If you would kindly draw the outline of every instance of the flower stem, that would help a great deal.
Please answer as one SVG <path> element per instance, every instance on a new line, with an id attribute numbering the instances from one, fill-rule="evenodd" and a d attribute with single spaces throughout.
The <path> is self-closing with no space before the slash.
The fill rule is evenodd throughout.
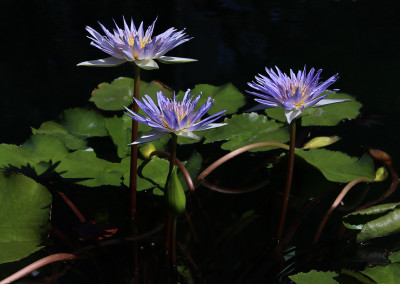
<path id="1" fill-rule="evenodd" d="M 167 191 L 167 186 L 170 178 L 173 167 L 176 162 L 176 158 L 177 140 L 177 135 L 173 133 L 171 133 L 170 148 L 170 160 L 169 171 L 165 188 Z"/>
<path id="2" fill-rule="evenodd" d="M 131 223 L 135 219 L 136 213 L 136 199 L 137 177 L 137 168 L 138 148 L 136 144 L 131 147 L 131 152 L 130 175 L 130 212 L 129 216 Z M 140 68 L 134 64 L 134 98 L 139 99 L 140 75 Z M 136 120 L 132 120 L 132 135 L 131 142 L 137 141 L 138 137 L 138 123 Z M 138 113 L 138 105 L 134 100 L 132 106 L 132 111 Z"/>
<path id="3" fill-rule="evenodd" d="M 276 242 L 279 243 L 281 239 L 287 210 L 288 203 L 290 191 L 292 183 L 293 172 L 294 162 L 294 157 L 296 129 L 296 120 L 293 120 L 290 124 L 290 139 L 289 150 L 288 163 L 286 183 L 285 185 L 284 192 L 281 209 L 280 217 L 276 234 Z"/>

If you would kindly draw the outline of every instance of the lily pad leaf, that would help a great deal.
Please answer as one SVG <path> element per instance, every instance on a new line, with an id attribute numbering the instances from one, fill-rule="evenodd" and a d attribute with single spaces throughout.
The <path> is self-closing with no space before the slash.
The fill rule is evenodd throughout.
<path id="1" fill-rule="evenodd" d="M 69 153 L 69 152 L 65 145 L 62 141 L 55 137 L 42 134 L 38 134 L 36 135 L 32 135 L 21 147 L 29 150 L 32 154 L 37 160 L 47 162 L 51 160 L 54 162 L 56 162 L 60 160 Z"/>
<path id="2" fill-rule="evenodd" d="M 202 166 L 202 159 L 201 155 L 196 152 L 194 153 L 193 153 L 185 164 L 185 166 L 192 180 L 193 181 L 194 181 L 198 174 Z M 186 181 L 181 171 L 178 175 L 180 181 L 185 192 L 189 188 Z"/>
<path id="3" fill-rule="evenodd" d="M 354 212 L 343 217 L 344 224 L 349 228 L 353 229 L 353 227 L 357 225 L 361 229 L 357 236 L 357 242 L 363 242 L 370 239 L 379 237 L 386 236 L 400 232 L 400 203 L 391 203 L 387 204 L 377 205 L 367 209 Z"/>
<path id="4" fill-rule="evenodd" d="M 210 97 L 215 100 L 213 105 L 207 113 L 207 114 L 211 115 L 221 111 L 226 110 L 225 114 L 233 114 L 237 112 L 239 108 L 246 104 L 245 97 L 233 84 L 229 83 L 221 86 L 214 86 L 206 84 L 200 84 L 195 86 L 190 92 L 192 96 L 197 97 L 202 92 L 201 98 L 197 104 L 196 110 L 207 101 L 208 97 Z M 182 100 L 185 93 L 184 91 L 180 91 L 177 96 L 177 100 Z"/>
<path id="5" fill-rule="evenodd" d="M 334 93 L 330 95 L 329 94 L 328 99 L 349 99 L 349 101 L 331 104 L 323 106 L 317 107 L 311 107 L 304 109 L 301 115 L 301 126 L 310 126 L 314 125 L 325 126 L 335 126 L 343 120 L 356 118 L 359 114 L 359 111 L 362 105 L 362 104 L 354 99 L 351 95 L 343 93 Z M 286 118 L 284 112 L 282 108 L 270 108 L 265 111 L 268 116 L 279 121 L 286 122 Z M 323 94 L 329 93 L 331 91 L 327 91 Z"/>
<path id="6" fill-rule="evenodd" d="M 32 132 L 34 135 L 39 134 L 43 134 L 56 137 L 57 138 L 64 142 L 65 146 L 69 149 L 72 150 L 83 149 L 87 148 L 86 141 L 80 137 L 70 134 L 63 126 L 59 124 L 54 121 L 47 121 L 43 123 L 42 124 L 38 129 L 32 128 Z"/>
<path id="7" fill-rule="evenodd" d="M 42 244 L 45 240 L 49 230 L 50 208 L 52 197 L 45 187 L 31 179 L 23 175 L 17 174 L 6 175 L 0 171 L 0 264 L 19 260 L 42 248 Z"/>
<path id="8" fill-rule="evenodd" d="M 336 272 L 332 272 L 328 271 L 327 272 L 312 270 L 306 273 L 300 273 L 293 275 L 289 276 L 289 278 L 297 284 L 306 284 L 315 283 L 334 284 L 338 284 L 339 282 L 333 278 L 339 276 Z"/>
<path id="9" fill-rule="evenodd" d="M 127 144 L 131 144 L 131 139 L 132 119 L 126 115 L 124 115 L 121 117 L 115 116 L 111 118 L 105 118 L 105 127 L 109 134 L 113 142 L 117 149 L 117 153 L 120 158 L 123 158 L 130 154 L 131 148 L 132 147 Z M 166 136 L 159 139 L 151 142 L 154 146 L 156 150 L 163 151 L 167 142 L 168 144 L 169 135 Z M 145 125 L 138 123 L 138 136 L 140 137 L 151 130 L 151 128 Z"/>
<path id="10" fill-rule="evenodd" d="M 61 116 L 60 120 L 60 124 L 70 133 L 74 135 L 82 138 L 95 137 L 100 137 L 107 136 L 107 132 L 104 126 L 104 117 L 100 114 L 94 111 L 78 108 L 66 109 Z"/>
<path id="11" fill-rule="evenodd" d="M 155 157 L 145 164 L 141 172 L 142 177 L 149 181 L 153 184 L 153 187 L 157 187 L 162 189 L 164 188 L 166 183 L 169 170 L 169 163 L 167 160 L 156 157 Z M 159 195 L 161 195 L 160 191 L 159 193 L 158 191 Z"/>
<path id="12" fill-rule="evenodd" d="M 78 150 L 67 155 L 63 158 L 61 163 L 57 166 L 56 170 L 64 179 L 69 179 L 78 184 L 92 187 L 106 185 L 110 185 L 119 186 L 122 182 L 123 168 L 121 163 L 112 163 L 102 159 L 97 158 L 92 148 L 89 148 L 85 150 Z"/>
<path id="13" fill-rule="evenodd" d="M 141 191 L 151 189 L 155 186 L 154 183 L 151 182 L 145 178 L 142 177 L 140 171 L 142 169 L 142 165 L 147 161 L 144 161 L 140 159 L 138 159 L 138 163 L 137 168 L 138 168 L 137 185 L 137 191 Z M 130 156 L 128 156 L 121 161 L 122 168 L 124 169 L 123 172 L 123 184 L 128 187 L 129 187 L 130 179 Z"/>
<path id="14" fill-rule="evenodd" d="M 297 149 L 295 153 L 309 163 L 318 169 L 329 181 L 338 182 L 349 182 L 359 177 L 366 177 L 372 180 L 375 178 L 375 171 L 373 162 L 369 155 L 365 154 L 359 159 L 355 157 L 351 157 L 344 153 L 337 151 L 331 151 L 324 149 L 317 149 L 305 150 Z"/>
<path id="15" fill-rule="evenodd" d="M 116 79 L 110 83 L 103 83 L 99 84 L 97 88 L 93 90 L 90 100 L 95 103 L 96 107 L 103 110 L 113 111 L 124 110 L 124 106 L 129 107 L 133 102 L 133 97 L 134 79 L 125 77 L 121 77 Z M 165 96 L 171 97 L 173 92 L 173 91 L 157 81 L 153 81 L 149 83 L 140 80 L 139 95 L 141 97 L 145 94 L 147 94 L 153 98 L 155 98 L 158 91 L 162 91 Z"/>
<path id="16" fill-rule="evenodd" d="M 250 144 L 260 142 L 279 142 L 283 143 L 288 141 L 290 139 L 288 129 L 282 124 L 269 119 L 265 116 L 254 113 L 246 113 L 238 115 L 234 115 L 230 118 L 226 118 L 224 121 L 227 125 L 214 129 L 207 130 L 202 132 L 206 139 L 204 143 L 209 143 L 218 141 L 229 140 L 222 145 L 222 149 L 229 150 L 231 151 Z M 250 151 L 264 151 L 272 149 L 274 147 L 262 147 Z"/>
<path id="17" fill-rule="evenodd" d="M 382 284 L 395 284 L 399 283 L 400 275 L 400 264 L 398 263 L 394 263 L 384 266 L 367 267 L 366 269 L 361 272 L 366 275 L 372 279 L 377 283 Z"/>
<path id="18" fill-rule="evenodd" d="M 40 162 L 36 157 L 34 157 L 30 149 L 24 148 L 16 145 L 6 144 L 0 144 L 0 169 L 4 169 L 10 166 L 13 166 L 19 168 L 22 166 L 26 166 L 29 164 L 31 165 Z"/>

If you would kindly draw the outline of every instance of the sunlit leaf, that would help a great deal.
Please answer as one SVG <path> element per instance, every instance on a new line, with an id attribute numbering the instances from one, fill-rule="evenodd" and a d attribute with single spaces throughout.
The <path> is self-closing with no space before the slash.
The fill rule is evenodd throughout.
<path id="1" fill-rule="evenodd" d="M 356 118 L 359 114 L 359 111 L 362 105 L 362 104 L 355 100 L 355 98 L 350 95 L 343 93 L 335 93 L 328 96 L 328 99 L 349 99 L 350 101 L 346 102 L 336 103 L 323 106 L 319 107 L 311 107 L 307 108 L 302 112 L 301 117 L 301 125 L 304 126 L 318 125 L 323 126 L 334 126 L 343 120 Z M 286 118 L 284 112 L 282 108 L 271 108 L 266 110 L 268 116 L 279 121 L 286 122 Z"/>
<path id="2" fill-rule="evenodd" d="M 97 158 L 92 148 L 88 148 L 87 150 L 78 150 L 65 156 L 62 161 L 55 170 L 63 177 L 79 184 L 94 187 L 94 186 L 111 185 L 119 186 L 122 182 L 123 169 L 120 163 L 112 163 L 102 159 Z"/>
<path id="3" fill-rule="evenodd" d="M 321 271 L 312 270 L 306 273 L 297 273 L 299 274 L 289 276 L 289 278 L 297 284 L 309 284 L 314 283 L 335 284 L 340 283 L 333 278 L 338 276 L 339 275 L 335 272 L 331 272 L 329 271 L 325 272 Z"/>
<path id="4" fill-rule="evenodd" d="M 137 191 L 141 191 L 151 189 L 155 187 L 156 185 L 150 181 L 145 178 L 143 178 L 140 172 L 141 168 L 142 170 L 142 165 L 146 163 L 147 162 L 140 159 L 138 159 L 138 170 L 139 174 L 137 177 Z M 121 161 L 121 164 L 124 170 L 123 173 L 123 184 L 128 187 L 129 187 L 130 179 L 130 160 L 131 160 L 130 156 L 128 156 Z"/>
<path id="5" fill-rule="evenodd" d="M 74 108 L 72 109 L 68 109 L 64 111 L 60 118 L 60 124 L 70 133 L 79 137 L 87 138 L 88 137 L 98 137 L 107 136 L 107 132 L 104 126 L 104 117 L 100 114 L 94 111 L 78 108 Z"/>
<path id="6" fill-rule="evenodd" d="M 206 138 L 205 143 L 209 143 L 217 141 L 230 140 L 223 144 L 221 148 L 228 150 L 234 150 L 252 143 L 263 142 L 287 142 L 289 139 L 289 134 L 287 128 L 282 124 L 269 119 L 265 116 L 254 113 L 245 113 L 238 115 L 234 115 L 230 118 L 226 118 L 224 121 L 227 125 L 214 129 L 207 130 L 202 133 Z M 265 151 L 273 148 L 271 147 L 264 147 L 251 150 L 254 151 Z"/>
<path id="7" fill-rule="evenodd" d="M 59 139 L 64 142 L 66 147 L 71 150 L 83 149 L 87 148 L 85 140 L 69 133 L 68 132 L 64 127 L 57 123 L 53 121 L 47 121 L 43 123 L 39 126 L 41 127 L 37 129 L 33 128 L 32 129 L 33 134 L 45 134 L 51 136 L 53 136 Z"/>
<path id="8" fill-rule="evenodd" d="M 19 174 L 14 174 L 6 175 L 0 171 L 0 263 L 4 263 L 18 260 L 27 256 L 43 247 L 42 244 L 45 239 L 49 229 L 50 206 L 52 201 L 51 195 L 44 186 L 40 185 L 31 179 Z"/>
<path id="9" fill-rule="evenodd" d="M 214 86 L 206 84 L 201 84 L 197 85 L 192 89 L 190 93 L 196 97 L 202 92 L 202 96 L 197 105 L 197 109 L 207 101 L 208 97 L 210 97 L 215 100 L 213 105 L 207 113 L 211 115 L 221 111 L 226 110 L 226 114 L 232 114 L 237 112 L 239 108 L 245 105 L 246 101 L 244 96 L 233 84 L 229 83 L 221 86 Z M 180 91 L 177 96 L 178 101 L 182 99 L 186 90 L 184 91 Z"/>
<path id="10" fill-rule="evenodd" d="M 336 182 L 349 182 L 359 177 L 366 177 L 372 180 L 375 178 L 374 164 L 371 158 L 366 154 L 359 159 L 355 157 L 351 157 L 344 153 L 336 151 L 331 151 L 324 149 L 317 149 L 305 150 L 297 149 L 295 153 L 322 172 L 322 173 L 328 180 Z"/>
<path id="11" fill-rule="evenodd" d="M 361 271 L 364 274 L 373 279 L 376 283 L 383 284 L 397 284 L 399 283 L 400 275 L 400 264 L 398 263 L 393 263 L 386 266 L 382 266 L 368 267 L 365 270 Z"/>
<path id="12" fill-rule="evenodd" d="M 28 149 L 36 159 L 47 162 L 50 160 L 56 162 L 60 160 L 69 153 L 69 152 L 65 145 L 62 141 L 55 137 L 42 134 L 38 134 L 36 135 L 32 135 L 22 146 L 22 148 Z"/>

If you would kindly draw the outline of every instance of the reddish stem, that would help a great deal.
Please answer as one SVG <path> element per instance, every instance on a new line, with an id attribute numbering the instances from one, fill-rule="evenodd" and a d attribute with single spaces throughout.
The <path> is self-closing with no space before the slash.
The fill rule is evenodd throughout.
<path id="1" fill-rule="evenodd" d="M 289 197 L 292 182 L 294 163 L 294 158 L 296 127 L 296 120 L 293 120 L 290 125 L 290 140 L 288 160 L 287 176 L 286 181 L 282 203 L 280 217 L 276 234 L 276 242 L 278 243 L 280 242 L 284 226 L 285 218 L 286 216 Z"/>
<path id="2" fill-rule="evenodd" d="M 86 222 L 86 219 L 80 211 L 68 197 L 62 192 L 57 190 L 56 192 L 57 192 L 66 203 L 71 209 L 74 213 L 79 219 L 82 222 Z"/>
<path id="3" fill-rule="evenodd" d="M 131 147 L 131 152 L 130 175 L 130 212 L 129 217 L 131 222 L 133 222 L 135 218 L 136 214 L 136 198 L 137 176 L 137 170 L 138 148 L 136 144 Z M 140 68 L 134 64 L 134 98 L 139 99 L 140 75 Z M 132 120 L 132 129 L 131 142 L 137 141 L 138 137 L 138 123 L 136 120 Z M 133 99 L 132 111 L 138 114 L 138 107 L 137 103 Z"/>
<path id="4" fill-rule="evenodd" d="M 38 269 L 42 267 L 55 262 L 64 261 L 70 261 L 78 258 L 78 256 L 72 254 L 64 253 L 57 253 L 59 254 L 54 254 L 43 258 L 27 266 L 15 273 L 0 282 L 0 284 L 12 283 L 13 282 Z"/>

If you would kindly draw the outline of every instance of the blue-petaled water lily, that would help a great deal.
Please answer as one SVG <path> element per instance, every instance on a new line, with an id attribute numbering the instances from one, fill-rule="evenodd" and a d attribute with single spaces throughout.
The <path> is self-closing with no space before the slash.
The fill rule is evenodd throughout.
<path id="1" fill-rule="evenodd" d="M 225 110 L 212 115 L 203 120 L 200 120 L 213 105 L 214 100 L 209 97 L 207 101 L 195 112 L 195 108 L 201 96 L 201 94 L 194 99 L 190 94 L 190 90 L 187 90 L 182 101 L 177 101 L 175 94 L 172 100 L 164 96 L 162 92 L 157 92 L 157 99 L 158 107 L 149 96 L 145 94 L 141 101 L 136 99 L 134 100 L 147 116 L 136 113 L 125 107 L 128 116 L 137 121 L 152 128 L 152 130 L 141 137 L 130 145 L 140 144 L 158 139 L 170 133 L 173 133 L 179 136 L 187 137 L 199 140 L 201 138 L 194 134 L 193 131 L 199 131 L 219 127 L 227 123 L 212 123 L 221 117 Z"/>
<path id="2" fill-rule="evenodd" d="M 165 56 L 168 51 L 191 39 L 186 34 L 184 30 L 178 31 L 174 28 L 169 29 L 163 33 L 153 37 L 152 36 L 156 19 L 148 29 L 144 33 L 143 25 L 143 21 L 137 29 L 131 18 L 130 26 L 123 18 L 124 28 L 122 29 L 115 23 L 116 28 L 111 32 L 104 27 L 101 23 L 99 23 L 105 35 L 102 35 L 89 26 L 85 28 L 89 32 L 92 45 L 109 54 L 111 57 L 97 60 L 87 61 L 79 63 L 78 66 L 92 66 L 107 67 L 116 66 L 126 62 L 133 62 L 141 68 L 150 70 L 159 68 L 157 64 L 154 60 L 155 59 L 163 63 L 180 63 L 198 61 L 194 59 Z"/>
<path id="3" fill-rule="evenodd" d="M 330 94 L 339 90 L 335 89 L 331 92 L 326 94 L 321 95 L 330 85 L 337 81 L 338 77 L 337 74 L 322 82 L 319 82 L 322 69 L 316 71 L 313 67 L 307 75 L 305 66 L 303 71 L 299 70 L 296 74 L 290 69 L 290 76 L 283 73 L 276 66 L 276 72 L 272 69 L 265 68 L 269 78 L 260 74 L 255 77 L 256 82 L 249 82 L 248 85 L 259 92 L 247 91 L 247 92 L 260 98 L 254 100 L 262 104 L 263 108 L 269 108 L 278 107 L 284 109 L 288 123 L 300 115 L 305 108 L 310 107 L 316 107 L 329 104 L 343 102 L 349 100 L 341 99 L 324 99 Z"/>

